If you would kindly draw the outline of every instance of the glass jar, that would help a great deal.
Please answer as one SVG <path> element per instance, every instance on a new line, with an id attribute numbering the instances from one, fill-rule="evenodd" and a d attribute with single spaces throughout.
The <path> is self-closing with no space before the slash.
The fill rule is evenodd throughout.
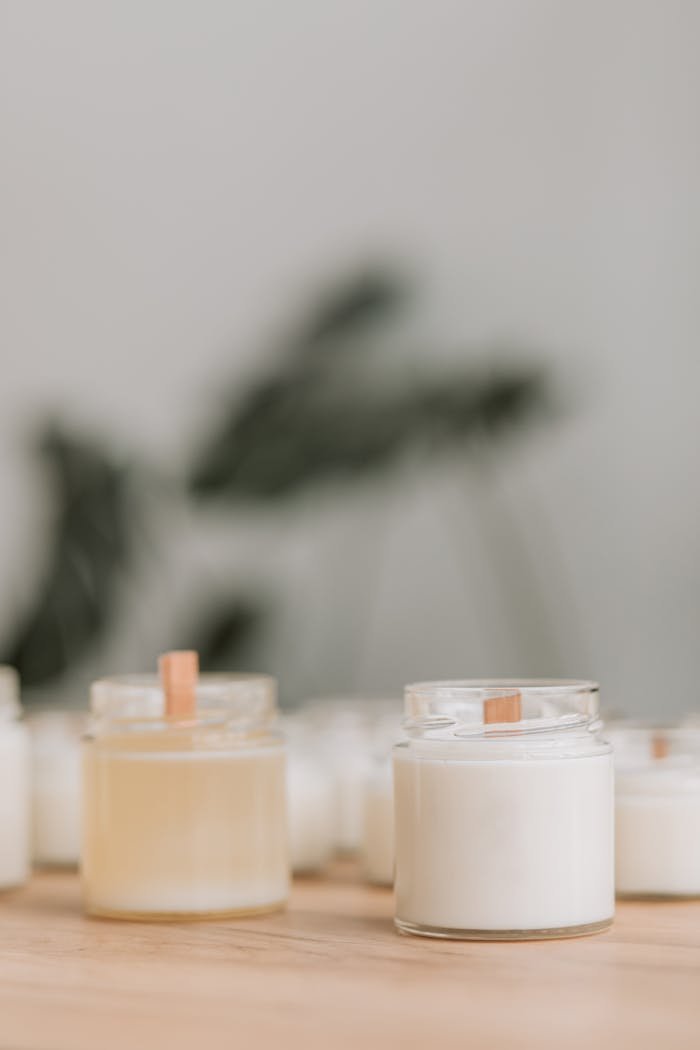
<path id="1" fill-rule="evenodd" d="M 55 866 L 77 866 L 80 855 L 81 824 L 81 745 L 87 722 L 86 713 L 64 710 L 44 710 L 30 715 L 28 722 L 31 738 L 31 769 L 33 842 L 32 851 L 35 864 Z"/>
<path id="2" fill-rule="evenodd" d="M 616 888 L 619 896 L 668 898 L 700 896 L 700 729 L 625 724 L 606 727 L 606 734 L 614 747 L 616 772 Z"/>
<path id="3" fill-rule="evenodd" d="M 266 676 L 201 674 L 196 684 L 193 713 L 167 715 L 164 692 L 157 676 L 127 676 L 95 681 L 91 693 L 92 718 L 84 751 L 84 812 L 82 868 L 86 911 L 93 915 L 130 918 L 177 919 L 248 915 L 281 908 L 288 894 L 288 873 L 285 798 L 285 752 L 281 735 L 271 728 L 276 709 L 276 681 Z"/>
<path id="4" fill-rule="evenodd" d="M 26 726 L 21 720 L 19 676 L 14 668 L 0 664 L 0 889 L 15 887 L 24 883 L 28 879 L 30 864 L 30 796 L 29 739 Z"/>
<path id="5" fill-rule="evenodd" d="M 600 736 L 597 686 L 591 682 L 482 680 L 423 683 L 407 687 L 405 695 L 407 740 L 393 749 L 396 826 L 396 925 L 400 931 L 438 937 L 476 939 L 534 939 L 587 934 L 603 930 L 611 923 L 614 911 L 613 770 L 611 747 Z"/>

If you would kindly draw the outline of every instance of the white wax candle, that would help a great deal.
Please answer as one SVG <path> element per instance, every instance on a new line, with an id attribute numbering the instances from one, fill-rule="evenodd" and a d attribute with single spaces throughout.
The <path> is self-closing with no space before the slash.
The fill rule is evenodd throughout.
<path id="1" fill-rule="evenodd" d="M 367 756 L 349 750 L 340 757 L 335 772 L 335 847 L 339 853 L 349 855 L 357 852 L 362 843 L 364 816 L 364 789 L 369 767 Z"/>
<path id="2" fill-rule="evenodd" d="M 12 668 L 0 666 L 0 889 L 21 885 L 28 878 L 30 863 L 30 798 L 29 739 L 26 726 L 17 720 L 21 711 L 19 703 L 19 681 L 16 673 Z"/>
<path id="3" fill-rule="evenodd" d="M 390 717 L 398 725 L 400 718 L 400 705 L 397 700 L 382 698 L 335 697 L 309 702 L 302 707 L 301 716 L 324 758 L 326 768 L 333 781 L 335 802 L 335 849 L 345 855 L 357 853 L 362 847 L 364 831 L 364 804 L 365 786 L 372 769 L 372 753 L 378 727 Z"/>
<path id="4" fill-rule="evenodd" d="M 406 689 L 409 740 L 393 749 L 396 828 L 396 923 L 401 931 L 434 936 L 488 938 L 546 937 L 594 932 L 610 924 L 614 910 L 613 833 L 613 767 L 611 747 L 598 736 L 597 688 L 590 682 L 451 682 L 420 684 Z"/>
<path id="5" fill-rule="evenodd" d="M 33 856 L 35 863 L 50 865 L 77 865 L 80 855 L 81 823 L 81 737 L 85 727 L 85 717 L 80 713 L 64 711 L 49 711 L 32 716 L 29 723 L 32 741 L 32 801 L 33 823 Z"/>
<path id="6" fill-rule="evenodd" d="M 364 830 L 361 854 L 365 878 L 373 884 L 390 886 L 393 882 L 394 874 L 394 811 L 393 780 L 391 764 L 387 762 L 375 770 L 366 780 L 364 795 Z"/>
<path id="7" fill-rule="evenodd" d="M 335 806 L 332 782 L 321 764 L 310 755 L 297 752 L 292 748 L 287 761 L 287 800 L 290 858 L 293 872 L 301 874 L 318 872 L 323 869 L 332 857 L 335 838 Z"/>
<path id="8" fill-rule="evenodd" d="M 610 920 L 614 910 L 613 873 L 613 773 L 611 756 L 475 761 L 473 751 L 455 749 L 446 759 L 424 753 L 396 753 L 395 764 L 397 873 L 396 878 L 397 914 L 408 925 L 472 932 L 543 931 L 590 926 Z"/>
<path id="9" fill-rule="evenodd" d="M 634 777 L 618 774 L 618 791 L 616 805 L 616 886 L 618 894 L 626 896 L 700 896 L 700 776 L 697 772 L 690 777 L 674 774 L 664 779 L 656 776 Z"/>
<path id="10" fill-rule="evenodd" d="M 609 735 L 616 749 L 616 889 L 620 896 L 700 896 L 700 732 L 689 729 L 651 729 L 617 726 L 610 727 Z"/>

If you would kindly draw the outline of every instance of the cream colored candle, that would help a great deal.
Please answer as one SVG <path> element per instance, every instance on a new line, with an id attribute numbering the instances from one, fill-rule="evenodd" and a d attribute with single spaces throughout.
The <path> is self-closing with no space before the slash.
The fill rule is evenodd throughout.
<path id="1" fill-rule="evenodd" d="M 33 860 L 38 865 L 77 866 L 80 854 L 81 824 L 81 796 L 82 786 L 81 763 L 82 736 L 86 727 L 86 716 L 80 712 L 47 710 L 31 716 L 29 720 L 32 748 L 32 792 Z"/>
<path id="2" fill-rule="evenodd" d="M 611 749 L 599 736 L 596 686 L 583 682 L 497 682 L 431 682 L 409 687 L 406 692 L 407 741 L 394 748 L 394 779 L 396 822 L 396 922 L 400 931 L 440 937 L 488 939 L 540 938 L 596 932 L 610 925 L 614 908 L 613 855 L 613 775 Z"/>
<path id="3" fill-rule="evenodd" d="M 170 683 L 175 699 L 155 677 L 127 677 L 97 681 L 92 688 L 93 723 L 84 758 L 84 834 L 82 867 L 86 910 L 91 914 L 134 918 L 195 918 L 258 913 L 281 907 L 288 893 L 288 873 L 284 750 L 281 738 L 269 728 L 275 709 L 275 680 L 263 676 L 201 675 L 194 685 L 191 703 L 179 680 Z"/>
<path id="4" fill-rule="evenodd" d="M 20 885 L 28 879 L 30 863 L 30 797 L 29 740 L 26 726 L 20 721 L 21 713 L 19 698 L 19 679 L 15 669 L 0 664 L 0 890 Z"/>
<path id="5" fill-rule="evenodd" d="M 700 730 L 690 728 L 633 726 L 621 724 L 609 727 L 607 732 L 615 750 L 616 774 L 616 887 L 618 895 L 630 897 L 677 897 L 700 896 Z"/>

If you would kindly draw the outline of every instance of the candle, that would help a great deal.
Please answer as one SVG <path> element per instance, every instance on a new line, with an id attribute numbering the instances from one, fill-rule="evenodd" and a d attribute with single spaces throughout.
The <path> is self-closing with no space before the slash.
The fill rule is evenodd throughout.
<path id="1" fill-rule="evenodd" d="M 13 668 L 2 665 L 0 669 L 0 890 L 20 885 L 28 878 L 30 861 L 30 804 L 29 741 L 26 726 L 20 721 L 21 709 L 19 698 L 19 677 Z"/>
<path id="2" fill-rule="evenodd" d="M 333 856 L 335 841 L 335 804 L 333 780 L 322 758 L 319 739 L 313 726 L 301 711 L 284 716 L 281 724 L 288 746 L 287 773 L 288 838 L 292 871 L 296 874 L 311 874 L 320 872 Z"/>
<path id="3" fill-rule="evenodd" d="M 77 865 L 80 854 L 81 820 L 81 738 L 86 726 L 86 716 L 77 712 L 49 710 L 32 715 L 29 720 L 32 748 L 32 790 L 33 860 L 39 865 Z"/>
<path id="4" fill-rule="evenodd" d="M 327 773 L 332 779 L 335 802 L 335 848 L 338 853 L 346 855 L 355 854 L 362 849 L 365 820 L 365 791 L 367 780 L 372 771 L 372 745 L 377 726 L 393 714 L 398 722 L 399 701 L 382 698 L 348 697 L 334 697 L 309 702 L 304 705 L 301 713 L 324 756 Z"/>
<path id="5" fill-rule="evenodd" d="M 616 772 L 616 888 L 619 895 L 631 897 L 671 897 L 700 896 L 700 730 L 689 728 L 655 728 L 620 724 L 608 727 L 608 735 L 615 750 Z"/>
<path id="6" fill-rule="evenodd" d="M 393 787 L 392 748 L 403 736 L 400 717 L 400 704 L 386 705 L 385 711 L 372 728 L 370 753 L 371 764 L 365 779 L 363 798 L 363 833 L 361 849 L 362 866 L 365 879 L 372 884 L 390 886 L 394 883 L 394 792 Z"/>
<path id="7" fill-rule="evenodd" d="M 320 872 L 328 863 L 334 853 L 335 810 L 332 785 L 323 766 L 311 755 L 291 749 L 287 765 L 288 823 L 290 857 L 292 869 L 295 874 L 308 874 Z"/>
<path id="8" fill-rule="evenodd" d="M 396 826 L 396 925 L 401 931 L 432 936 L 483 939 L 543 938 L 593 933 L 611 924 L 614 907 L 613 839 L 613 777 L 611 747 L 599 736 L 597 686 L 584 682 L 552 681 L 514 683 L 506 681 L 431 682 L 406 688 L 407 740 L 393 749 Z"/>
<path id="9" fill-rule="evenodd" d="M 160 681 L 154 676 L 127 676 L 94 682 L 91 695 L 93 718 L 84 755 L 84 822 L 82 867 L 86 910 L 93 915 L 139 918 L 195 918 L 252 914 L 276 909 L 284 903 L 288 890 L 284 746 L 280 735 L 270 728 L 275 712 L 275 682 L 266 676 L 196 674 L 196 654 L 172 653 L 162 659 Z"/>
<path id="10" fill-rule="evenodd" d="M 364 816 L 363 837 L 361 854 L 364 875 L 367 881 L 376 885 L 392 885 L 394 876 L 394 805 L 392 768 L 390 760 L 380 761 L 366 779 L 364 793 Z"/>

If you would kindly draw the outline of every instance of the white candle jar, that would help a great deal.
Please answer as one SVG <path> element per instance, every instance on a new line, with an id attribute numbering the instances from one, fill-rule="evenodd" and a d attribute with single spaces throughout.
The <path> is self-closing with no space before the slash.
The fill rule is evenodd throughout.
<path id="1" fill-rule="evenodd" d="M 396 829 L 396 925 L 401 932 L 461 939 L 535 939 L 588 934 L 608 928 L 614 913 L 613 770 L 611 747 L 600 736 L 597 687 L 594 683 L 566 681 L 468 681 L 425 683 L 407 687 L 405 698 L 407 740 L 393 749 Z"/>
<path id="2" fill-rule="evenodd" d="M 164 692 L 157 676 L 128 676 L 97 681 L 92 685 L 91 702 L 93 716 L 84 751 L 83 881 L 85 906 L 88 914 L 111 917 L 162 919 L 194 919 L 255 914 L 281 908 L 289 892 L 285 787 L 285 753 L 282 737 L 270 728 L 275 714 L 275 681 L 265 676 L 201 675 L 197 680 L 194 714 L 167 715 Z"/>
<path id="3" fill-rule="evenodd" d="M 380 886 L 391 886 L 394 878 L 394 807 L 392 770 L 390 761 L 386 758 L 377 761 L 374 767 L 367 777 L 364 789 L 364 823 L 361 855 L 364 877 L 369 883 Z"/>
<path id="4" fill-rule="evenodd" d="M 30 797 L 29 738 L 25 724 L 21 720 L 21 708 L 19 698 L 19 680 L 16 670 L 0 664 L 0 889 L 15 887 L 24 883 L 28 879 L 30 864 Z"/>
<path id="5" fill-rule="evenodd" d="M 376 724 L 372 733 L 371 764 L 364 783 L 364 816 L 361 852 L 362 867 L 365 879 L 372 884 L 380 886 L 392 886 L 394 878 L 394 802 L 392 748 L 403 736 L 402 731 L 399 705 L 392 704 L 391 713 L 387 713 Z"/>
<path id="6" fill-rule="evenodd" d="M 81 759 L 82 739 L 86 726 L 86 715 L 80 712 L 47 710 L 30 715 L 28 722 L 31 736 L 32 770 L 32 788 L 33 860 L 37 865 L 64 866 L 77 866 L 80 854 L 81 824 Z"/>
<path id="7" fill-rule="evenodd" d="M 336 830 L 333 782 L 326 768 L 307 739 L 303 726 L 296 718 L 288 718 L 283 724 L 288 743 L 287 778 L 287 800 L 288 834 L 291 866 L 294 874 L 308 875 L 320 872 L 333 857 Z"/>
<path id="8" fill-rule="evenodd" d="M 310 738 L 317 742 L 323 755 L 327 772 L 332 779 L 335 803 L 334 842 L 336 852 L 347 857 L 362 850 L 365 814 L 365 784 L 372 770 L 371 750 L 378 725 L 393 714 L 398 722 L 400 715 L 400 702 L 394 699 L 359 697 L 330 697 L 305 702 L 300 712 L 309 729 Z"/>
<path id="9" fill-rule="evenodd" d="M 655 728 L 639 726 L 611 726 L 607 732 L 615 751 L 616 773 L 616 885 L 618 896 L 653 898 L 700 897 L 700 730 L 688 728 Z"/>

